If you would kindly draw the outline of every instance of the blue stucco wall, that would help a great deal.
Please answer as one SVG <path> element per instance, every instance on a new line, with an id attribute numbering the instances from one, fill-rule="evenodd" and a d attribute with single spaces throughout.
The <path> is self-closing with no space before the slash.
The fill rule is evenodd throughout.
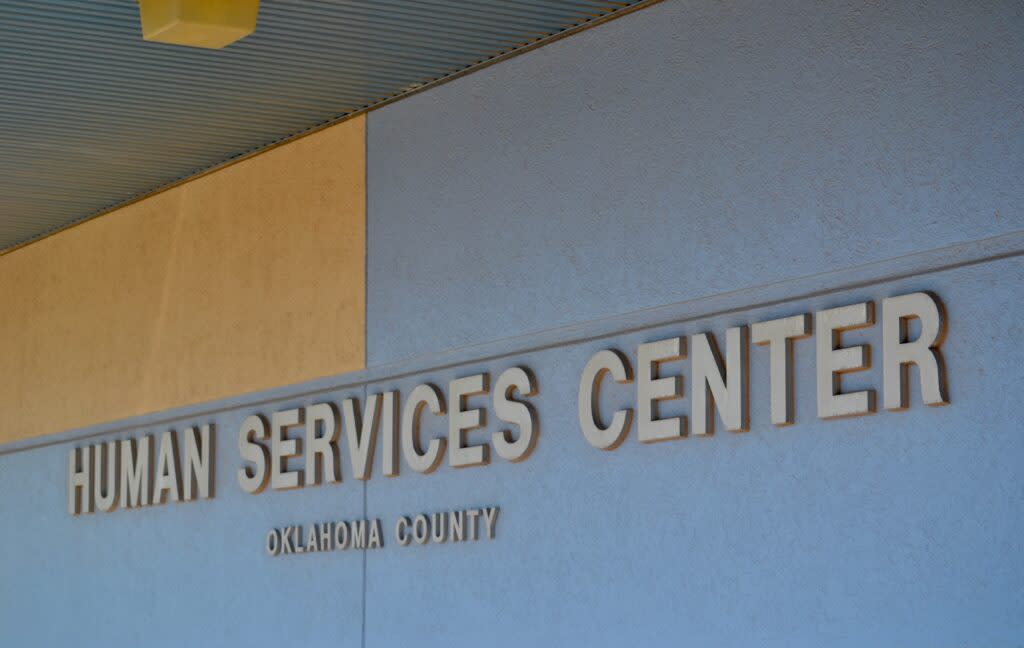
<path id="1" fill-rule="evenodd" d="M 670 1 L 374 112 L 368 120 L 368 365 L 386 364 L 623 313 L 765 286 L 1024 229 L 1024 85 L 1024 11 L 1013 3 L 695 3 Z M 414 489 L 401 482 L 374 483 L 367 492 L 369 509 L 383 512 L 500 501 L 507 535 L 500 546 L 435 551 L 430 560 L 414 554 L 371 554 L 367 574 L 367 645 L 442 645 L 454 635 L 473 645 L 1020 645 L 1024 632 L 1022 459 L 1018 406 L 1006 395 L 1020 391 L 1020 261 L 1005 261 L 907 282 L 906 287 L 935 290 L 949 303 L 952 406 L 824 424 L 813 416 L 811 352 L 803 348 L 798 383 L 799 425 L 784 431 L 768 426 L 764 359 L 754 350 L 754 431 L 646 448 L 634 442 L 608 457 L 583 443 L 573 409 L 578 371 L 601 342 L 529 357 L 542 377 L 543 448 L 527 464 L 435 475 Z M 883 283 L 768 310 L 772 316 L 892 294 L 905 284 Z M 758 319 L 764 311 L 735 314 L 670 329 L 690 333 Z M 622 341 L 623 350 L 657 335 L 647 332 Z M 880 385 L 878 368 L 854 383 Z"/>
<path id="2" fill-rule="evenodd" d="M 516 466 L 499 461 L 489 466 L 370 483 L 367 493 L 369 513 L 391 517 L 412 511 L 501 504 L 500 540 L 492 544 L 369 553 L 367 567 L 367 646 L 423 645 L 722 646 L 1017 646 L 1024 637 L 1024 448 L 1017 397 L 1024 388 L 1024 352 L 1013 340 L 1021 335 L 1019 287 L 1024 279 L 1024 260 L 1017 258 L 682 323 L 429 374 L 439 382 L 487 368 L 495 375 L 513 361 L 533 368 L 542 384 L 537 402 L 543 434 L 534 458 Z M 634 435 L 619 449 L 607 454 L 588 445 L 579 431 L 575 404 L 580 371 L 593 352 L 611 346 L 632 355 L 638 343 L 708 331 L 721 335 L 730 326 L 915 291 L 932 289 L 947 302 L 951 330 L 945 349 L 953 401 L 949 407 L 927 408 L 915 389 L 912 409 L 826 423 L 815 419 L 813 342 L 798 343 L 795 351 L 797 425 L 779 430 L 769 423 L 767 351 L 751 350 L 752 430 L 643 446 Z M 882 386 L 880 361 L 871 371 L 844 380 L 845 389 Z M 633 387 L 611 388 L 608 408 L 633 406 Z M 877 326 L 864 334 L 846 334 L 847 344 L 868 341 L 879 354 L 881 335 Z M 661 409 L 666 416 L 688 411 L 689 398 Z M 683 374 L 687 392 L 693 388 L 686 362 L 665 366 Z M 411 388 L 423 375 L 382 386 Z M 430 434 L 444 434 L 443 419 L 427 429 Z"/>
<path id="3" fill-rule="evenodd" d="M 688 2 L 668 1 L 374 112 L 368 118 L 368 247 L 367 360 L 370 365 L 682 300 L 848 267 L 1024 228 L 1024 83 L 1024 16 L 1019 2 L 890 2 L 866 6 L 861 2 Z"/>
<path id="4" fill-rule="evenodd" d="M 268 491 L 256 497 L 242 493 L 235 476 L 240 464 L 236 435 L 244 417 L 261 408 L 228 408 L 197 416 L 143 418 L 123 431 L 78 444 L 139 436 L 211 422 L 216 426 L 216 464 L 214 499 L 73 517 L 67 513 L 68 442 L 0 456 L 0 635 L 4 646 L 184 646 L 359 645 L 362 625 L 363 558 L 361 552 L 324 553 L 271 561 L 264 553 L 263 542 L 271 527 L 361 518 L 364 508 L 362 483 L 350 480 L 332 488 L 306 488 L 301 491 Z M 275 401 L 277 409 L 363 394 L 361 389 Z"/>
<path id="5" fill-rule="evenodd" d="M 367 371 L 63 434 L 31 450 L 0 447 L 0 641 L 4 645 L 606 646 L 628 643 L 640 646 L 1020 646 L 1024 635 L 1024 440 L 1020 432 L 1024 258 L 1024 89 L 1024 12 L 1015 3 L 775 3 L 766 5 L 668 1 L 373 112 L 368 119 Z M 944 348 L 952 403 L 943 408 L 924 408 L 915 389 L 909 411 L 823 423 L 814 415 L 813 342 L 796 344 L 796 426 L 780 430 L 768 424 L 767 352 L 751 349 L 752 430 L 646 446 L 632 438 L 611 454 L 587 446 L 575 420 L 579 372 L 594 350 L 701 332 L 918 290 L 935 291 L 948 307 L 949 333 Z M 529 461 L 417 475 L 406 467 L 396 480 L 375 476 L 365 488 L 348 477 L 341 486 L 244 496 L 236 483 L 238 426 L 246 414 L 449 379 L 525 364 L 538 376 L 541 440 Z M 73 518 L 65 511 L 67 450 L 84 436 L 120 438 L 207 422 L 217 426 L 216 496 L 214 500 Z M 365 516 L 385 520 L 385 550 L 268 558 L 262 543 L 269 527 Z M 500 505 L 497 540 L 472 544 L 397 548 L 389 525 L 398 515 Z M 882 388 L 878 363 L 846 384 Z M 850 342 L 880 343 L 878 326 L 847 336 Z M 425 437 L 445 434 L 444 419 L 426 419 Z M 630 389 L 611 389 L 612 404 L 628 404 Z M 663 408 L 669 416 L 688 409 L 689 398 Z"/>

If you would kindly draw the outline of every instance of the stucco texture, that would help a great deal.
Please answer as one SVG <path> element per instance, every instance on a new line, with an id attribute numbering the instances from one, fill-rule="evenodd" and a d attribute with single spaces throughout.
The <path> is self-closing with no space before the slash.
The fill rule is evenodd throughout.
<path id="1" fill-rule="evenodd" d="M 3 405 L 0 443 L 361 368 L 364 360 L 365 207 L 364 119 L 359 117 L 174 188 L 0 257 L 0 401 Z"/>
<path id="2" fill-rule="evenodd" d="M 409 390 L 422 380 L 441 385 L 454 378 L 521 364 L 536 372 L 540 392 L 534 399 L 542 434 L 533 457 L 517 465 L 495 458 L 488 467 L 453 469 L 446 463 L 430 476 L 405 471 L 399 479 L 373 479 L 367 486 L 367 514 L 386 518 L 474 506 L 501 506 L 496 542 L 418 546 L 366 553 L 366 646 L 614 646 L 943 647 L 976 646 L 1016 648 L 1024 632 L 1024 500 L 1021 496 L 1024 448 L 1017 397 L 1024 387 L 1024 350 L 1018 345 L 1021 310 L 1014 293 L 1024 280 L 1024 260 L 1020 257 L 720 315 L 506 358 L 489 359 L 368 387 L 369 393 L 385 389 Z M 584 440 L 577 418 L 577 393 L 582 366 L 600 349 L 617 348 L 634 361 L 638 344 L 710 331 L 722 342 L 728 327 L 872 300 L 922 290 L 934 291 L 947 305 L 950 331 L 943 346 L 952 402 L 946 407 L 923 406 L 914 369 L 909 410 L 825 422 L 816 417 L 814 340 L 794 343 L 795 425 L 778 429 L 769 423 L 768 351 L 755 346 L 750 350 L 751 430 L 744 433 L 726 432 L 718 414 L 714 435 L 652 444 L 639 443 L 635 417 L 629 438 L 613 453 L 595 449 Z M 844 334 L 843 345 L 870 344 L 876 361 L 870 370 L 844 377 L 843 390 L 882 389 L 881 326 Z M 690 361 L 663 363 L 664 375 L 682 375 L 684 398 L 660 404 L 661 417 L 692 415 L 694 383 Z M 636 408 L 636 385 L 616 385 L 607 379 L 601 390 L 604 421 L 618 408 Z M 446 436 L 446 418 L 424 416 L 423 439 Z M 502 424 L 489 418 L 487 428 L 469 433 L 469 443 L 485 442 Z"/>
<path id="3" fill-rule="evenodd" d="M 856 265 L 1023 229 L 1024 220 L 1024 83 L 1024 18 L 1019 2 L 981 2 L 704 2 L 667 1 L 371 113 L 368 120 L 368 364 L 373 365 L 648 307 Z"/>

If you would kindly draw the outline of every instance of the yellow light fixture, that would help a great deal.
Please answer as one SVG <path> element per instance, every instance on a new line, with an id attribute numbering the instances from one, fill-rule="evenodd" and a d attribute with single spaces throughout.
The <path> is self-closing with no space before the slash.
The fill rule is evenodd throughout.
<path id="1" fill-rule="evenodd" d="M 260 0 L 138 0 L 144 40 L 211 49 L 220 49 L 250 34 L 255 30 Z"/>

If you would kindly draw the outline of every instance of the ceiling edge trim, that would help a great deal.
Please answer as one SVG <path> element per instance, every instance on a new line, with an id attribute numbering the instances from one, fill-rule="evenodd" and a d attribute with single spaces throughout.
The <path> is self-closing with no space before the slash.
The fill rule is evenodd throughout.
<path id="1" fill-rule="evenodd" d="M 634 4 L 619 7 L 605 14 L 565 28 L 560 31 L 469 65 L 459 70 L 400 92 L 380 100 L 253 149 L 185 176 L 179 178 L 41 233 L 12 246 L 0 250 L 0 257 L 125 207 L 274 149 L 313 134 L 324 129 L 433 88 L 517 56 L 661 2 L 663 0 L 641 0 Z"/>

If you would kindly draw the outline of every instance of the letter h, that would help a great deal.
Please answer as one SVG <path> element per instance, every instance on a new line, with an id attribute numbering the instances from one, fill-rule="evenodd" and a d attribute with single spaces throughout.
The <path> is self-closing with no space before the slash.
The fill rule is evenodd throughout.
<path id="1" fill-rule="evenodd" d="M 92 512 L 91 471 L 91 452 L 92 448 L 87 446 L 83 448 L 72 448 L 69 457 L 68 482 L 68 512 L 72 515 Z"/>

